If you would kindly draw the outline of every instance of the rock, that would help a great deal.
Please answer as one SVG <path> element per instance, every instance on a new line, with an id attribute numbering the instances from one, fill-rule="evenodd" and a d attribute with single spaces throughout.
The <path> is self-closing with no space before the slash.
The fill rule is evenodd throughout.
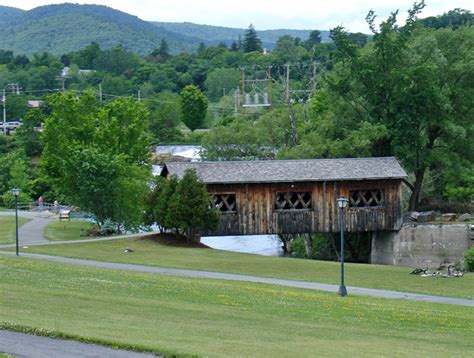
<path id="1" fill-rule="evenodd" d="M 425 211 L 427 212 L 423 212 L 419 213 L 417 220 L 419 222 L 426 222 L 435 221 L 436 219 L 436 215 L 435 211 Z"/>
<path id="2" fill-rule="evenodd" d="M 467 221 L 471 220 L 472 217 L 471 214 L 467 213 L 460 215 L 458 219 L 460 221 Z"/>
<path id="3" fill-rule="evenodd" d="M 415 211 L 408 211 L 403 214 L 403 217 L 404 221 L 416 221 L 418 220 L 419 212 Z"/>
<path id="4" fill-rule="evenodd" d="M 448 222 L 455 221 L 456 219 L 456 214 L 454 213 L 445 213 L 447 214 L 442 214 L 442 221 L 446 221 Z"/>

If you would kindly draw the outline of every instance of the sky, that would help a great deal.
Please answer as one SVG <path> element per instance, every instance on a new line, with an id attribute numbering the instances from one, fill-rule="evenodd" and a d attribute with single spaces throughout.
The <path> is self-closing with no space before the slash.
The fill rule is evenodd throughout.
<path id="1" fill-rule="evenodd" d="M 235 1 L 225 0 L 96 0 L 94 1 L 70 1 L 81 4 L 96 4 L 105 5 L 138 17 L 147 21 L 184 22 L 231 27 L 246 28 L 252 23 L 257 30 L 276 29 L 309 29 L 328 30 L 337 26 L 344 26 L 348 31 L 369 33 L 365 18 L 369 10 L 374 10 L 380 19 L 386 19 L 390 12 L 399 9 L 399 18 L 402 24 L 407 11 L 412 5 L 415 0 L 323 0 L 259 0 L 239 0 Z M 426 6 L 420 17 L 439 15 L 455 8 L 461 8 L 474 12 L 474 0 L 426 0 Z M 64 3 L 64 0 L 22 0 L 10 1 L 0 0 L 0 5 L 16 7 L 25 10 L 29 10 L 36 7 L 56 3 Z"/>

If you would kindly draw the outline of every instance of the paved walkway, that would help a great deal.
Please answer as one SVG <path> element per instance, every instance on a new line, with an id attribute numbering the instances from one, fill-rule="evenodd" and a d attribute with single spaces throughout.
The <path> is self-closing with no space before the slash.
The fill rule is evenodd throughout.
<path id="1" fill-rule="evenodd" d="M 18 216 L 31 219 L 30 221 L 19 227 L 19 241 L 20 251 L 22 246 L 48 245 L 61 244 L 70 244 L 82 242 L 101 241 L 113 240 L 136 237 L 146 236 L 150 234 L 149 232 L 134 234 L 122 235 L 110 237 L 96 237 L 88 239 L 61 241 L 50 241 L 45 238 L 44 234 L 45 228 L 50 222 L 59 220 L 58 219 L 57 215 L 48 211 L 38 212 L 33 212 L 21 211 Z M 0 216 L 14 216 L 15 212 L 8 211 L 6 212 L 0 212 Z M 15 247 L 16 244 L 1 244 L 0 248 Z"/>
<path id="2" fill-rule="evenodd" d="M 165 268 L 161 267 L 126 264 L 114 263 L 90 260 L 78 259 L 36 254 L 23 253 L 21 256 L 58 262 L 76 264 L 86 266 L 125 270 L 168 275 L 186 277 L 251 282 L 284 286 L 331 292 L 338 292 L 338 285 L 324 284 L 319 283 L 267 278 L 254 276 L 192 270 Z M 394 291 L 373 289 L 347 286 L 349 295 L 353 294 L 394 299 L 403 299 L 407 300 L 458 305 L 474 307 L 474 300 L 455 298 L 435 296 Z M 16 253 L 10 252 L 0 252 L 0 254 L 13 255 Z"/>
<path id="3" fill-rule="evenodd" d="M 24 224 L 19 227 L 19 244 L 22 246 L 28 246 L 34 244 L 44 244 L 50 242 L 44 238 L 44 230 L 47 224 L 57 219 L 55 218 L 55 214 L 48 211 L 38 212 L 31 212 L 19 211 L 19 217 L 27 218 L 31 220 Z M 9 211 L 4 212 L 0 212 L 0 216 L 14 216 L 15 212 Z"/>
<path id="4" fill-rule="evenodd" d="M 107 358 L 147 358 L 156 357 L 155 355 L 143 353 L 139 353 L 125 350 L 118 350 L 94 344 L 89 344 L 70 340 L 56 339 L 15 332 L 0 330 L 0 352 L 11 354 L 18 357 L 45 358 L 62 358 L 66 357 L 89 358 L 96 357 Z"/>

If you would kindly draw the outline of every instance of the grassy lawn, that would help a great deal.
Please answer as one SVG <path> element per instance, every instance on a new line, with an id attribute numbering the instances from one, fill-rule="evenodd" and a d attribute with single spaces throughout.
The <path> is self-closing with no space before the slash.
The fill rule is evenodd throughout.
<path id="1" fill-rule="evenodd" d="M 116 342 L 122 345 L 133 345 L 159 353 L 184 355 L 213 356 L 289 356 L 293 357 L 322 356 L 434 356 L 468 356 L 474 349 L 472 334 L 474 327 L 474 309 L 465 307 L 362 297 L 339 297 L 333 294 L 259 284 L 184 278 L 88 267 L 30 259 L 0 256 L 0 287 L 3 302 L 0 306 L 0 322 L 50 330 L 99 341 Z"/>
<path id="2" fill-rule="evenodd" d="M 15 221 L 15 216 L 4 216 L 0 218 L 0 244 L 10 244 L 15 243 L 15 230 L 16 226 Z M 18 220 L 20 226 L 29 221 L 30 219 L 19 217 Z"/>
<path id="3" fill-rule="evenodd" d="M 339 263 L 276 257 L 268 257 L 249 254 L 234 253 L 211 249 L 193 248 L 182 248 L 161 245 L 149 240 L 131 239 L 87 243 L 80 243 L 29 247 L 25 252 L 30 252 L 69 257 L 90 259 L 104 261 L 201 270 L 254 275 L 265 277 L 280 278 L 327 283 L 338 284 L 340 279 Z M 359 264 L 346 264 L 346 285 L 420 293 L 435 295 L 474 299 L 474 274 L 468 274 L 461 278 L 423 277 L 409 274 L 412 269 L 405 267 Z M 125 248 L 134 249 L 132 253 L 124 253 Z"/>
<path id="4" fill-rule="evenodd" d="M 76 221 L 55 221 L 48 224 L 45 229 L 45 238 L 52 241 L 65 240 L 76 240 L 87 239 L 86 232 L 94 225 L 90 222 L 84 221 Z"/>

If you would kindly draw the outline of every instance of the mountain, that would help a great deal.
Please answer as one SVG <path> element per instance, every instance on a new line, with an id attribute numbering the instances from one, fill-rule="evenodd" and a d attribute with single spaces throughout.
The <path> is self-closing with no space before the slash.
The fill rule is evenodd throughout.
<path id="1" fill-rule="evenodd" d="M 94 41 L 104 48 L 108 48 L 120 45 L 126 49 L 143 55 L 158 47 L 162 38 L 166 39 L 173 51 L 181 51 L 189 49 L 193 39 L 186 36 L 173 33 L 133 16 L 105 6 L 93 5 L 61 4 L 43 6 L 28 11 L 24 11 L 8 7 L 0 6 L 0 27 L 2 31 L 0 38 L 0 48 L 13 50 L 17 54 L 25 54 L 30 55 L 37 52 L 47 51 L 58 55 L 83 48 Z"/>
<path id="2" fill-rule="evenodd" d="M 135 16 L 101 5 L 67 4 L 41 6 L 28 11 L 17 9 L 12 7 L 0 6 L 0 48 L 4 49 L 13 50 L 15 54 L 25 54 L 30 56 L 34 53 L 46 51 L 58 55 L 78 50 L 85 47 L 93 41 L 97 43 L 103 48 L 109 48 L 121 45 L 125 49 L 141 55 L 147 54 L 159 46 L 162 38 L 166 39 L 172 52 L 189 51 L 195 50 L 201 42 L 208 46 L 224 42 L 229 45 L 245 33 L 245 29 L 239 29 L 188 23 L 178 23 L 150 22 L 144 21 Z M 287 34 L 305 39 L 309 36 L 310 30 L 267 30 L 258 32 L 264 47 L 269 49 L 273 48 L 279 36 Z M 328 39 L 328 35 L 326 31 L 322 31 L 323 41 Z"/>
<path id="3" fill-rule="evenodd" d="M 233 41 L 238 41 L 239 35 L 243 39 L 246 29 L 224 27 L 218 26 L 196 24 L 188 22 L 177 23 L 175 22 L 151 22 L 155 25 L 165 30 L 178 34 L 187 34 L 196 39 L 198 43 L 202 42 L 207 45 L 217 45 L 222 42 L 230 46 Z M 259 37 L 262 41 L 263 48 L 273 49 L 279 37 L 285 35 L 290 35 L 293 37 L 299 37 L 303 40 L 307 39 L 312 30 L 302 30 L 279 29 L 275 30 L 267 30 L 257 31 Z M 322 42 L 330 42 L 329 31 L 321 31 Z"/>

